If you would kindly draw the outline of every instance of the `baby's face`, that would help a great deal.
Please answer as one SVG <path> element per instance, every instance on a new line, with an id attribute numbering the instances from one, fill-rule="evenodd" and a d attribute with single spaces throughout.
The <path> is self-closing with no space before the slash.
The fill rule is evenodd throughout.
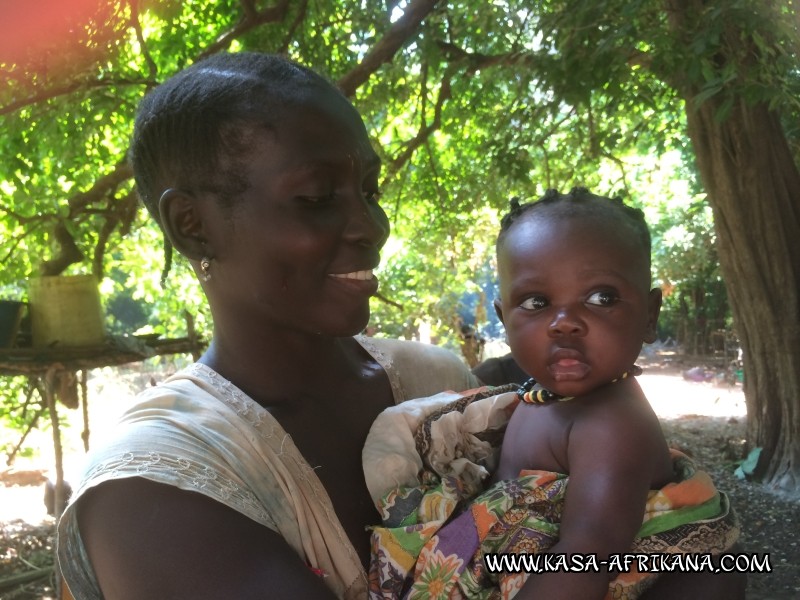
<path id="1" fill-rule="evenodd" d="M 501 300 L 497 303 L 514 357 L 523 369 L 551 391 L 568 396 L 582 395 L 618 377 L 634 364 L 643 343 L 655 341 L 655 328 L 661 301 L 660 290 L 649 290 L 648 260 L 628 229 L 603 220 L 594 220 L 587 217 L 560 217 L 546 214 L 524 215 L 507 231 L 497 250 Z"/>

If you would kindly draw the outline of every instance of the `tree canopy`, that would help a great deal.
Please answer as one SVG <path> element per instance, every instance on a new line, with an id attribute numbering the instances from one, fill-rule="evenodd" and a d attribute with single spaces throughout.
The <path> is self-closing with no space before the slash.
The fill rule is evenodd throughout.
<path id="1" fill-rule="evenodd" d="M 764 0 L 600 0 L 592 3 L 573 0 L 468 2 L 464 0 L 271 0 L 50 0 L 21 8 L 1 3 L 4 44 L 0 47 L 2 142 L 0 146 L 0 290 L 6 296 L 25 293 L 26 278 L 38 273 L 92 272 L 99 276 L 111 319 L 121 329 L 147 325 L 164 334 L 182 331 L 184 308 L 197 315 L 200 327 L 209 327 L 201 296 L 188 269 L 177 259 L 163 288 L 160 277 L 165 261 L 160 233 L 138 205 L 125 155 L 137 103 L 148 90 L 188 64 L 219 51 L 259 50 L 286 54 L 334 79 L 359 109 L 384 163 L 383 201 L 394 230 L 380 270 L 382 300 L 374 303 L 374 325 L 387 335 L 410 335 L 424 319 L 442 336 L 454 338 L 459 319 L 483 321 L 486 303 L 465 303 L 465 294 L 491 301 L 491 259 L 498 221 L 511 196 L 533 199 L 552 187 L 564 190 L 579 184 L 604 194 L 621 194 L 645 209 L 654 230 L 656 277 L 661 286 L 675 291 L 674 310 L 723 321 L 729 314 L 716 252 L 733 253 L 714 244 L 724 191 L 710 188 L 708 172 L 697 168 L 698 132 L 690 123 L 702 106 L 712 111 L 704 131 L 713 133 L 748 107 L 762 107 L 775 117 L 795 170 L 800 156 L 797 13 L 795 3 Z M 797 188 L 790 190 L 793 206 L 783 228 L 798 234 Z M 797 273 L 783 279 L 792 306 L 798 306 Z M 800 340 L 787 342 L 800 361 Z M 759 432 L 755 444 L 774 434 Z"/>
<path id="2" fill-rule="evenodd" d="M 202 56 L 221 50 L 254 49 L 286 53 L 328 75 L 353 96 L 385 161 L 384 202 L 393 224 L 395 260 L 385 259 L 383 295 L 395 304 L 377 305 L 376 323 L 396 335 L 431 317 L 446 336 L 463 288 L 467 288 L 490 256 L 498 215 L 513 194 L 532 199 L 549 187 L 589 185 L 607 193 L 630 191 L 635 166 L 625 162 L 645 147 L 680 148 L 681 107 L 671 91 L 649 77 L 637 77 L 638 99 L 624 94 L 620 84 L 596 94 L 577 67 L 574 72 L 542 38 L 546 25 L 522 6 L 497 4 L 478 12 L 458 3 L 416 2 L 387 7 L 380 2 L 282 3 L 260 7 L 257 3 L 160 1 L 101 4 L 96 12 L 74 11 L 87 19 L 50 44 L 36 28 L 16 63 L 5 63 L 8 80 L 0 109 L 6 124 L 2 151 L 4 284 L 22 286 L 30 274 L 91 271 L 103 279 L 108 297 L 123 289 L 153 308 L 148 316 L 167 329 L 183 326 L 175 292 L 193 288 L 187 273 L 176 268 L 165 294 L 158 286 L 162 259 L 158 234 L 138 207 L 125 157 L 136 103 L 148 89 Z M 577 55 L 568 60 L 584 69 L 585 58 Z M 651 199 L 661 191 L 641 189 Z M 191 302 L 191 309 L 202 312 L 201 303 Z"/>

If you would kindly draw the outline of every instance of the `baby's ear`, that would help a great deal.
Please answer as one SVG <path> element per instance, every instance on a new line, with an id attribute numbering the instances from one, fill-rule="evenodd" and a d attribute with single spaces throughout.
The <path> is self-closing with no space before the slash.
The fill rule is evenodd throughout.
<path id="1" fill-rule="evenodd" d="M 657 339 L 657 324 L 662 304 L 662 293 L 660 288 L 654 288 L 650 290 L 648 297 L 648 317 L 647 328 L 644 340 L 647 343 L 654 343 Z"/>
<path id="2" fill-rule="evenodd" d="M 198 260 L 206 254 L 205 250 L 206 242 L 203 221 L 198 202 L 187 192 L 170 188 L 163 193 L 159 200 L 159 215 L 165 234 L 174 248 L 183 255 L 192 260 Z"/>
<path id="3" fill-rule="evenodd" d="M 500 298 L 496 298 L 493 303 L 496 314 L 501 323 L 504 325 L 504 322 L 502 308 L 502 303 Z"/>

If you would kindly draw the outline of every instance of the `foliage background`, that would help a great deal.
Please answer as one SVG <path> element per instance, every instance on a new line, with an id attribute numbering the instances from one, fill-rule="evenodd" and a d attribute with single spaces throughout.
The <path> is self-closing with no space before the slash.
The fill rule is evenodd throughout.
<path id="1" fill-rule="evenodd" d="M 184 310 L 194 315 L 199 331 L 208 335 L 211 325 L 198 287 L 185 264 L 177 259 L 163 288 L 160 277 L 165 262 L 160 234 L 137 204 L 125 156 L 135 108 L 143 94 L 181 68 L 215 51 L 257 50 L 284 53 L 328 75 L 354 100 L 384 161 L 383 201 L 394 230 L 380 270 L 382 299 L 375 299 L 372 324 L 378 335 L 410 337 L 430 331 L 433 341 L 458 348 L 465 323 L 487 336 L 503 336 L 493 318 L 493 239 L 510 196 L 534 199 L 548 189 L 584 185 L 601 194 L 618 194 L 645 210 L 654 233 L 654 279 L 667 295 L 660 335 L 677 339 L 693 352 L 710 352 L 715 331 L 733 326 L 720 272 L 712 213 L 732 204 L 746 210 L 740 199 L 718 194 L 713 212 L 699 178 L 687 117 L 706 105 L 714 107 L 714 127 L 721 127 L 744 106 L 763 106 L 778 115 L 796 167 L 800 146 L 798 10 L 794 0 L 542 0 L 494 0 L 476 4 L 465 0 L 47 0 L 27 4 L 5 1 L 0 4 L 0 75 L 0 297 L 25 297 L 27 278 L 38 273 L 94 273 L 100 278 L 110 332 L 155 332 L 165 336 L 185 335 Z M 785 390 L 771 390 L 761 364 L 748 398 L 757 420 L 766 414 L 769 431 L 755 431 L 754 438 L 789 439 L 779 434 L 798 420 Z M 4 411 L 25 392 L 6 383 Z M 797 304 L 797 290 L 789 276 L 785 306 Z M 798 349 L 793 334 L 786 336 L 787 356 Z M 800 456 L 794 443 L 790 470 L 797 473 Z M 782 225 L 796 228 L 797 215 L 786 215 Z M 768 206 L 765 198 L 752 198 L 753 207 Z M 742 305 L 742 314 L 763 309 Z M 766 291 L 783 282 L 773 277 Z"/>
<path id="2" fill-rule="evenodd" d="M 416 34 L 356 92 L 354 98 L 385 161 L 384 202 L 394 230 L 381 272 L 383 296 L 392 302 L 375 301 L 373 324 L 382 335 L 414 337 L 424 322 L 437 341 L 456 347 L 462 320 L 492 337 L 501 335 L 491 310 L 493 240 L 508 199 L 514 195 L 533 200 L 549 187 L 587 186 L 603 194 L 620 193 L 647 210 L 656 240 L 655 277 L 683 301 L 668 301 L 662 335 L 676 337 L 710 302 L 721 327 L 727 314 L 723 287 L 696 284 L 720 279 L 713 251 L 713 231 L 685 144 L 682 102 L 650 75 L 634 71 L 599 92 L 591 90 L 580 56 L 560 58 L 556 40 L 545 40 L 546 28 L 521 2 L 492 2 L 477 11 L 471 3 L 440 2 Z M 192 275 L 178 259 L 163 289 L 159 283 L 163 262 L 161 236 L 138 207 L 123 165 L 136 104 L 147 90 L 205 53 L 221 48 L 284 52 L 337 80 L 354 70 L 403 12 L 406 3 L 360 2 L 288 2 L 270 6 L 259 2 L 157 0 L 101 3 L 99 11 L 87 0 L 70 0 L 74 25 L 68 36 L 42 40 L 41 29 L 26 41 L 27 52 L 18 51 L 14 62 L 1 63 L 8 82 L 0 95 L 3 130 L 0 148 L 0 248 L 2 296 L 25 296 L 27 278 L 58 257 L 57 228 L 65 228 L 84 258 L 68 266 L 64 273 L 93 272 L 100 276 L 110 332 L 152 331 L 169 336 L 185 334 L 184 308 L 198 316 L 198 327 L 206 334 L 211 325 Z M 250 10 L 268 16 L 260 26 L 242 27 Z"/>

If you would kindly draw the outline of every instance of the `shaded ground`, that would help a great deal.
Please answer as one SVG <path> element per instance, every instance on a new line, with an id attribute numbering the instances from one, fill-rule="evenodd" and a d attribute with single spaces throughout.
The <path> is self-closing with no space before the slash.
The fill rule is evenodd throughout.
<path id="1" fill-rule="evenodd" d="M 660 417 L 666 435 L 671 444 L 691 455 L 711 474 L 719 488 L 728 492 L 742 522 L 742 541 L 744 552 L 769 555 L 772 573 L 749 574 L 747 600 L 792 600 L 800 598 L 800 541 L 796 533 L 800 527 L 800 502 L 774 494 L 760 486 L 736 478 L 733 473 L 742 456 L 746 421 L 740 386 L 688 382 L 681 377 L 681 365 L 652 362 L 640 381 Z M 44 504 L 44 472 L 29 466 L 17 465 L 17 469 L 0 472 L 0 600 L 39 600 L 55 598 L 54 581 L 51 569 L 53 562 L 54 520 L 46 515 Z M 32 581 L 1 583 L 17 576 L 30 577 Z M 99 430 L 99 423 L 93 421 L 93 427 Z"/>
<path id="2" fill-rule="evenodd" d="M 737 479 L 733 473 L 741 454 L 741 442 L 744 438 L 745 420 L 736 418 L 697 416 L 686 416 L 662 421 L 662 426 L 671 444 L 689 453 L 710 472 L 718 488 L 727 492 L 742 524 L 742 543 L 744 552 L 769 555 L 772 572 L 748 575 L 747 600 L 795 600 L 800 598 L 800 549 L 797 532 L 800 525 L 800 503 L 766 491 L 763 486 Z"/>

